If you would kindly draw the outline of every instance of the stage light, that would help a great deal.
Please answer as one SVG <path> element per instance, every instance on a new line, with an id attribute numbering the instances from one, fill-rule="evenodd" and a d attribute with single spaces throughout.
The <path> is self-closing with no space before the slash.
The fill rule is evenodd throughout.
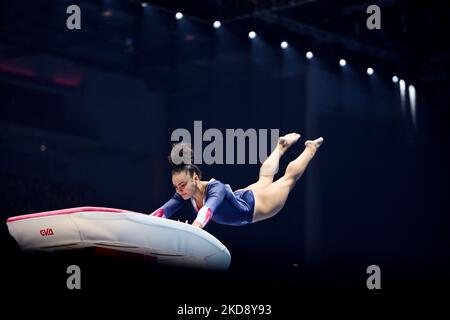
<path id="1" fill-rule="evenodd" d="M 340 59 L 339 64 L 341 67 L 347 66 L 346 65 L 347 63 L 345 59 Z"/>
<path id="2" fill-rule="evenodd" d="M 288 48 L 289 45 L 288 44 L 286 41 L 282 41 L 284 42 L 281 42 L 280 46 L 283 50 L 284 49 Z"/>
<path id="3" fill-rule="evenodd" d="M 366 69 L 368 70 L 366 71 L 368 75 L 372 75 L 374 72 L 373 68 L 370 67 Z"/>
<path id="4" fill-rule="evenodd" d="M 414 100 L 416 99 L 416 90 L 414 86 L 413 85 L 409 85 L 408 89 L 409 89 L 410 102 L 412 100 Z"/>
<path id="5" fill-rule="evenodd" d="M 248 35 L 249 39 L 255 39 L 256 37 L 256 33 L 254 31 L 250 31 Z"/>
<path id="6" fill-rule="evenodd" d="M 409 85 L 408 87 L 410 106 L 411 114 L 414 127 L 417 128 L 417 118 L 416 99 L 416 90 L 414 86 L 413 85 Z"/>
<path id="7" fill-rule="evenodd" d="M 394 83 L 398 83 L 399 79 L 397 76 L 393 76 L 392 78 L 392 82 Z"/>
<path id="8" fill-rule="evenodd" d="M 181 12 L 177 12 L 175 15 L 175 17 L 177 20 L 181 20 L 183 18 L 183 14 Z"/>
<path id="9" fill-rule="evenodd" d="M 314 55 L 313 54 L 311 51 L 308 51 L 306 54 L 306 58 L 308 59 L 312 59 Z"/>
<path id="10" fill-rule="evenodd" d="M 216 29 L 220 28 L 221 26 L 221 22 L 220 21 L 216 21 L 213 23 L 213 27 Z"/>
<path id="11" fill-rule="evenodd" d="M 141 5 L 144 9 L 146 7 L 149 5 L 145 2 L 142 2 Z"/>

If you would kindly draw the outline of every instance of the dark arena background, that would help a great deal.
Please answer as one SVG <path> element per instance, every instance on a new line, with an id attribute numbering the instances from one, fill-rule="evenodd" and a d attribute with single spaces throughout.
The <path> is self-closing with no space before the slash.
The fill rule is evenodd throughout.
<path id="1" fill-rule="evenodd" d="M 448 49 L 449 11 L 436 2 L 399 0 L 375 1 L 268 0 L 128 1 L 124 0 L 60 1 L 39 0 L 19 1 L 8 0 L 0 2 L 0 185 L 2 306 L 17 298 L 35 301 L 96 301 L 105 296 L 112 311 L 122 299 L 144 301 L 144 314 L 159 313 L 158 319 L 199 319 L 204 316 L 178 315 L 179 306 L 272 305 L 272 315 L 237 315 L 233 318 L 286 318 L 281 315 L 299 316 L 316 302 L 315 313 L 325 312 L 329 301 L 342 300 L 339 310 L 353 310 L 363 299 L 373 312 L 384 298 L 394 301 L 406 296 L 420 303 L 427 297 L 446 297 L 450 283 L 449 188 L 449 131 L 450 54 Z M 142 257 L 128 255 L 98 255 L 92 250 L 47 253 L 23 252 L 8 230 L 6 220 L 12 216 L 74 207 L 91 206 L 119 208 L 150 214 L 174 194 L 168 157 L 172 146 L 171 135 L 176 129 L 186 129 L 194 136 L 194 121 L 201 121 L 202 130 L 217 129 L 225 135 L 225 129 L 278 129 L 280 135 L 298 131 L 302 136 L 282 158 L 276 180 L 303 149 L 306 140 L 323 136 L 325 141 L 293 189 L 283 210 L 271 219 L 240 227 L 209 223 L 204 229 L 223 243 L 231 252 L 231 268 L 224 272 L 161 267 Z M 205 181 L 213 177 L 238 189 L 257 181 L 260 164 L 248 163 L 244 164 L 201 164 Z M 81 289 L 69 290 L 66 285 L 68 265 L 78 265 L 81 270 Z M 76 4 L 80 10 L 80 28 L 70 29 L 68 7 Z M 381 289 L 368 289 L 371 265 L 379 266 Z M 380 28 L 368 28 L 374 12 L 366 12 L 372 4 L 379 8 Z M 187 209 L 178 212 L 171 219 L 193 222 L 196 216 Z"/>

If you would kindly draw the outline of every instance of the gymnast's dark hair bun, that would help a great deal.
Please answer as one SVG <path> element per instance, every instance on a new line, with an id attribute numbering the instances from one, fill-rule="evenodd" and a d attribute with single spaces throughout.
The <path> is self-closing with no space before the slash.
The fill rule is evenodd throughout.
<path id="1" fill-rule="evenodd" d="M 180 143 L 173 144 L 171 152 L 168 158 L 169 163 L 172 165 L 172 175 L 183 171 L 187 171 L 191 177 L 196 173 L 200 179 L 202 175 L 200 168 L 194 164 L 194 151 L 191 144 L 182 142 Z"/>

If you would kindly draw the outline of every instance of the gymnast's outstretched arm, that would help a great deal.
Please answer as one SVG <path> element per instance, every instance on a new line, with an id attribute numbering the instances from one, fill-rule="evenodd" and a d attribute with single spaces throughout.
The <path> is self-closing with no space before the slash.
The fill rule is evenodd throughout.
<path id="1" fill-rule="evenodd" d="M 196 218 L 192 225 L 201 228 L 205 227 L 213 215 L 215 210 L 221 203 L 224 199 L 226 194 L 226 188 L 224 184 L 216 180 L 209 183 L 207 188 L 206 199 L 205 205 L 199 210 Z"/>
<path id="2" fill-rule="evenodd" d="M 176 212 L 182 208 L 185 203 L 185 202 L 181 196 L 177 193 L 175 193 L 172 198 L 168 201 L 161 207 L 156 210 L 149 215 L 153 216 L 165 218 L 169 218 Z"/>

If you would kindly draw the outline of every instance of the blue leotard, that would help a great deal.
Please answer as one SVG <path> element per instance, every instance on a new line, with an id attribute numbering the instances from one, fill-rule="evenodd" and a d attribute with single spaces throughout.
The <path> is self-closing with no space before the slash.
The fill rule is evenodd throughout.
<path id="1" fill-rule="evenodd" d="M 207 184 L 205 192 L 204 205 L 198 209 L 193 198 L 190 199 L 192 209 L 197 214 L 196 221 L 199 221 L 204 226 L 211 220 L 218 223 L 236 226 L 241 226 L 252 222 L 255 202 L 254 196 L 252 190 L 240 190 L 233 192 L 230 186 L 212 178 Z M 189 200 L 185 200 L 177 193 L 160 208 L 150 215 L 165 218 L 170 218 L 174 213 L 182 208 Z"/>

